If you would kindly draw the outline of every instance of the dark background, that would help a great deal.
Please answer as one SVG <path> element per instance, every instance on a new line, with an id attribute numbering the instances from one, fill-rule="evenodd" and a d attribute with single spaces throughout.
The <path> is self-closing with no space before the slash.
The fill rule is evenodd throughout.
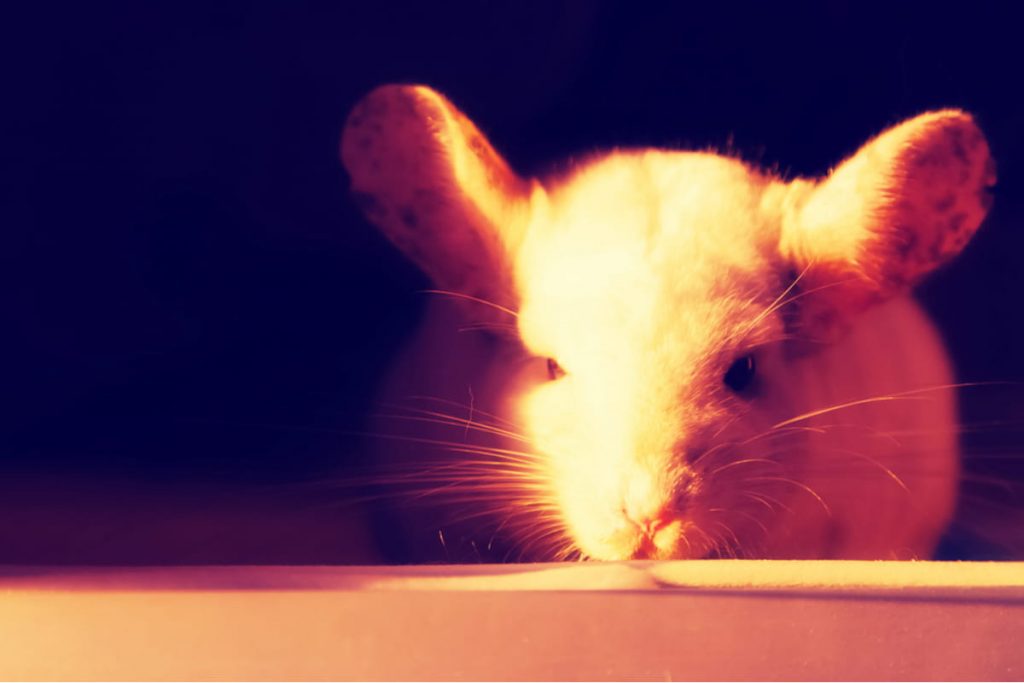
<path id="1" fill-rule="evenodd" d="M 355 212 L 337 156 L 340 128 L 355 100 L 378 83 L 426 82 L 450 96 L 523 173 L 543 170 L 548 162 L 614 145 L 732 146 L 746 158 L 796 174 L 819 174 L 885 126 L 932 107 L 957 106 L 973 112 L 989 138 L 1001 174 L 993 215 L 962 257 L 924 286 L 922 296 L 939 321 L 964 381 L 1024 381 L 1024 324 L 1021 320 L 1024 128 L 1022 34 L 1010 4 L 820 2 L 815 4 L 563 2 L 433 2 L 37 4 L 5 19 L 3 101 L 0 393 L 0 562 L 341 562 L 367 559 L 351 509 L 340 503 L 352 492 L 329 483 L 359 462 L 360 430 L 375 382 L 422 309 L 424 279 Z M 1020 495 L 1013 482 L 1024 478 L 1015 450 L 1024 421 L 1024 391 L 1012 384 L 969 390 L 964 409 L 977 481 L 998 480 L 997 493 L 980 488 L 967 496 L 1003 511 Z M 946 553 L 996 554 L 994 548 L 953 539 Z"/>

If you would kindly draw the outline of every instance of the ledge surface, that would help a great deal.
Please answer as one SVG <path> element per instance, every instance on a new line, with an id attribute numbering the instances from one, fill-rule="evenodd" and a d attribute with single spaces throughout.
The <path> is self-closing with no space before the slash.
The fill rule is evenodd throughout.
<path id="1" fill-rule="evenodd" d="M 535 565 L 400 567 L 250 567 L 84 568 L 0 567 L 0 678 L 31 680 L 223 679 L 500 680 L 652 680 L 721 679 L 1004 680 L 1024 678 L 1024 563 L 690 561 Z"/>

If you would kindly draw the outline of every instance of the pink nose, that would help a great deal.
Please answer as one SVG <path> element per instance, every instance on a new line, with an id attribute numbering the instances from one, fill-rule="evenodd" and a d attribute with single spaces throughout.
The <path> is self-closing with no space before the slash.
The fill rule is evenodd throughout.
<path id="1" fill-rule="evenodd" d="M 653 538 L 657 531 L 667 524 L 667 520 L 663 518 L 660 517 L 641 522 L 638 525 L 643 533 L 649 538 Z"/>
<path id="2" fill-rule="evenodd" d="M 652 512 L 640 513 L 632 513 L 627 510 L 623 511 L 628 521 L 638 528 L 647 538 L 652 539 L 657 532 L 662 528 L 668 525 L 673 519 L 672 510 L 668 506 L 664 506 Z"/>
<path id="3" fill-rule="evenodd" d="M 633 552 L 632 559 L 651 559 L 659 556 L 659 550 L 655 540 L 657 533 L 673 521 L 668 508 L 663 508 L 652 514 L 646 515 L 639 515 L 635 518 L 627 515 L 627 520 L 640 532 L 640 539 Z"/>

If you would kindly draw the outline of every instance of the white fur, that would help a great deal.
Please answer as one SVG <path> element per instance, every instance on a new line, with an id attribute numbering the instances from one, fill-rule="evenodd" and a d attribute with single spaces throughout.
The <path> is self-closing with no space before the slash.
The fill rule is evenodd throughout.
<path id="1" fill-rule="evenodd" d="M 889 131 L 837 169 L 831 180 L 784 182 L 733 159 L 710 154 L 645 150 L 605 155 L 554 183 L 516 180 L 471 124 L 438 94 L 420 87 L 390 86 L 369 95 L 358 125 L 347 129 L 342 152 L 357 192 L 376 198 L 370 217 L 452 294 L 471 298 L 435 301 L 383 393 L 390 404 L 421 395 L 444 399 L 447 425 L 405 423 L 403 436 L 480 444 L 443 457 L 453 484 L 441 490 L 469 495 L 492 518 L 461 527 L 511 532 L 533 558 L 580 556 L 603 559 L 727 556 L 794 558 L 900 558 L 929 556 L 954 509 L 958 472 L 954 379 L 940 338 L 906 291 L 911 283 L 958 252 L 985 215 L 983 191 L 994 179 L 984 140 L 968 115 L 953 111 L 930 113 Z M 437 466 L 438 451 L 400 441 L 387 447 L 384 461 Z M 734 392 L 722 380 L 733 361 L 750 355 L 756 360 L 756 382 L 748 391 Z M 515 337 L 505 343 L 463 328 L 469 320 L 501 327 Z M 467 497 L 437 495 L 438 508 L 465 514 Z M 448 523 L 445 517 L 415 516 L 425 538 Z M 409 197 L 446 196 L 417 208 Z M 372 136 L 364 123 L 367 110 L 377 112 Z M 547 359 L 555 360 L 565 373 L 549 377 Z M 401 141 L 401 164 L 391 164 L 395 139 Z M 412 210 L 417 220 L 396 219 Z"/>

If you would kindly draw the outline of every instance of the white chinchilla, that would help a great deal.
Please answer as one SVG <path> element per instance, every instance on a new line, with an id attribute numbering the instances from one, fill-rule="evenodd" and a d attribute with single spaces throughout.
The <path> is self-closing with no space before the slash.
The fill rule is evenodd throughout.
<path id="1" fill-rule="evenodd" d="M 441 553 L 445 533 L 485 544 L 498 537 L 529 559 L 808 558 L 928 558 L 953 514 L 960 473 L 954 379 L 941 339 L 910 293 L 911 286 L 960 252 L 984 219 L 995 174 L 987 143 L 969 113 L 937 110 L 911 118 L 874 138 L 823 178 L 788 180 L 717 153 L 640 149 L 598 155 L 551 180 L 522 178 L 513 172 L 470 121 L 443 96 L 425 86 L 391 85 L 375 89 L 355 107 L 344 129 L 341 153 L 356 198 L 368 218 L 431 278 L 437 290 L 418 333 L 396 364 L 381 400 L 409 418 L 376 425 L 384 434 L 380 465 L 426 507 L 409 506 L 405 523 L 418 557 Z"/>

